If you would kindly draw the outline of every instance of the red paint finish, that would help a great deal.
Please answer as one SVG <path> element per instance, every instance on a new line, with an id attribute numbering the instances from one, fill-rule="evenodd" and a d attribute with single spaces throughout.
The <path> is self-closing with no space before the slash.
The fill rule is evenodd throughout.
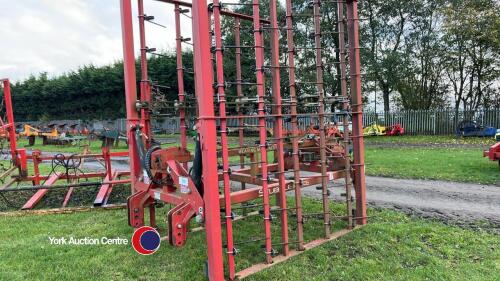
<path id="1" fill-rule="evenodd" d="M 141 175 L 140 162 L 135 139 L 135 131 L 139 123 L 139 116 L 135 106 L 137 100 L 136 77 L 135 63 L 134 44 L 133 34 L 132 13 L 131 0 L 120 0 L 123 48 L 124 62 L 123 61 L 126 103 L 127 123 L 127 133 L 129 153 L 130 165 L 131 188 L 134 193 L 136 182 Z"/>
<path id="2" fill-rule="evenodd" d="M 236 13 L 228 10 L 222 9 L 221 11 L 221 15 L 237 18 L 250 21 L 254 21 L 252 16 L 239 13 Z M 193 5 L 192 3 L 183 1 L 175 0 L 155 0 L 155 1 L 167 3 L 176 4 L 186 7 L 192 7 Z M 267 24 L 271 23 L 269 21 L 265 19 L 261 19 L 261 22 Z"/>
<path id="3" fill-rule="evenodd" d="M 211 45 L 208 10 L 207 4 L 206 0 L 193 1 L 192 8 L 193 41 L 194 55 L 195 85 L 199 110 L 199 132 L 202 154 L 205 211 L 205 218 L 208 260 L 208 274 L 210 280 L 219 281 L 224 280 L 222 246 L 220 216 L 220 209 L 218 189 L 217 166 L 217 161 L 216 124 L 214 116 L 214 109 L 212 81 L 213 81 L 211 55 L 210 51 Z"/>
<path id="4" fill-rule="evenodd" d="M 272 250 L 271 237 L 271 220 L 269 196 L 268 185 L 267 152 L 267 138 L 266 123 L 265 100 L 264 62 L 264 52 L 263 37 L 260 19 L 260 5 L 258 0 L 253 0 L 253 15 L 254 37 L 256 64 L 256 77 L 258 101 L 258 110 L 259 140 L 260 152 L 262 185 L 263 195 L 264 223 L 266 257 L 266 261 L 271 264 L 272 260 L 271 252 Z"/>
<path id="5" fill-rule="evenodd" d="M 21 209 L 24 210 L 33 209 L 40 201 L 49 190 L 50 189 L 39 189 L 22 207 Z M 54 173 L 56 174 L 51 175 L 49 179 L 42 185 L 47 186 L 53 185 L 58 179 L 59 179 L 60 175 L 59 173 Z"/>
<path id="6" fill-rule="evenodd" d="M 9 140 L 12 159 L 19 165 L 17 161 L 16 152 L 17 147 L 16 146 L 16 141 L 15 124 L 14 120 L 13 107 L 11 97 L 11 91 L 10 82 L 7 78 L 2 80 L 3 86 L 3 95 L 5 104 L 5 108 L 7 117 L 7 128 L 9 136 Z"/>
<path id="7" fill-rule="evenodd" d="M 494 145 L 490 147 L 491 148 L 487 151 L 484 151 L 483 156 L 489 158 L 489 160 L 494 161 L 500 161 L 500 142 L 499 142 Z M 500 162 L 499 163 L 500 165 Z"/>
<path id="8" fill-rule="evenodd" d="M 330 217 L 329 204 L 327 180 L 327 168 L 328 164 L 326 156 L 325 112 L 325 104 L 324 102 L 325 98 L 323 74 L 321 26 L 320 0 L 313 0 L 314 31 L 316 72 L 316 86 L 318 97 L 318 101 L 319 105 L 318 110 L 319 134 L 320 138 L 320 163 L 322 178 L 322 197 L 324 214 L 324 222 L 325 238 L 329 238 L 330 234 Z"/>
<path id="9" fill-rule="evenodd" d="M 115 170 L 114 172 L 113 170 L 112 175 L 107 174 L 103 181 L 107 182 L 101 186 L 93 204 L 95 206 L 101 206 L 106 204 L 108 197 L 111 192 L 113 184 L 108 183 L 113 181 L 117 178 L 118 174 Z"/>
<path id="10" fill-rule="evenodd" d="M 345 112 L 349 111 L 347 84 L 346 76 L 347 70 L 345 38 L 344 9 L 344 5 L 341 3 L 337 3 L 339 49 L 340 76 L 339 77 L 341 89 L 341 94 L 344 99 L 342 107 Z M 345 178 L 346 200 L 346 211 L 348 215 L 348 226 L 349 228 L 353 227 L 351 193 L 352 189 L 351 166 L 351 160 L 349 156 L 349 146 L 350 140 L 349 133 L 349 117 L 345 114 L 342 121 L 343 129 L 343 138 L 345 161 L 345 171 L 346 169 Z"/>
<path id="11" fill-rule="evenodd" d="M 352 135 L 361 137 L 353 138 L 354 168 L 355 166 L 354 177 L 354 182 L 356 193 L 356 217 L 361 217 L 356 222 L 363 225 L 367 223 L 366 214 L 366 189 L 365 174 L 364 151 L 364 143 L 362 131 L 362 95 L 360 67 L 359 40 L 359 22 L 358 15 L 357 0 L 347 0 L 347 23 L 349 43 L 349 51 L 351 96 L 352 118 Z"/>
<path id="12" fill-rule="evenodd" d="M 293 26 L 292 4 L 291 0 L 286 0 L 286 30 L 288 54 L 289 81 L 290 101 L 291 106 L 290 107 L 291 114 L 290 115 L 292 130 L 292 153 L 293 165 L 295 188 L 294 187 L 295 195 L 295 200 L 296 216 L 298 249 L 302 250 L 304 241 L 303 234 L 302 200 L 300 173 L 299 150 L 298 138 L 299 134 L 297 111 L 297 96 L 296 85 L 295 62 L 295 50 Z"/>
<path id="13" fill-rule="evenodd" d="M 186 149 L 187 147 L 187 129 L 185 107 L 184 108 L 185 98 L 184 75 L 183 61 L 182 54 L 182 41 L 181 28 L 180 15 L 181 9 L 179 4 L 175 4 L 175 10 L 174 8 L 175 16 L 176 42 L 176 58 L 177 70 L 178 92 L 179 104 L 181 104 L 179 110 L 180 132 L 181 148 Z M 187 163 L 185 163 L 183 167 L 187 168 Z"/>
<path id="14" fill-rule="evenodd" d="M 225 206 L 226 238 L 227 248 L 227 254 L 229 277 L 232 281 L 235 277 L 235 260 L 234 256 L 236 255 L 233 242 L 233 232 L 232 221 L 231 200 L 230 196 L 231 192 L 229 173 L 229 164 L 228 143 L 226 118 L 226 106 L 225 85 L 223 67 L 223 58 L 222 39 L 220 2 L 217 0 L 213 0 L 213 17 L 214 25 L 215 47 L 216 75 L 216 91 L 219 105 L 220 127 L 223 174 L 223 186 L 224 194 L 226 199 Z"/>
<path id="15" fill-rule="evenodd" d="M 145 18 L 143 0 L 138 0 L 138 10 L 140 42 L 140 51 L 141 71 L 140 92 L 141 102 L 143 102 L 147 105 L 149 105 L 151 101 L 151 87 L 150 83 L 148 79 L 148 72 L 147 55 L 148 47 L 146 46 L 145 29 Z M 142 127 L 142 132 L 147 136 L 151 136 L 150 123 L 149 109 L 145 106 L 141 106 L 140 113 L 140 123 Z M 144 138 L 146 148 L 149 148 L 150 144 L 151 138 Z"/>
<path id="16" fill-rule="evenodd" d="M 277 12 L 278 3 L 277 0 L 270 0 L 270 18 L 271 24 L 270 28 L 271 36 L 271 63 L 272 85 L 273 100 L 274 104 L 273 108 L 273 112 L 276 116 L 274 119 L 274 135 L 276 143 L 276 152 L 277 167 L 278 167 L 276 175 L 279 181 L 279 186 L 285 186 L 284 150 L 283 129 L 282 106 L 282 101 L 280 89 L 280 63 L 279 34 Z M 282 241 L 283 245 L 282 250 L 283 255 L 287 256 L 289 252 L 288 237 L 288 221 L 286 201 L 286 190 L 281 187 L 278 199 L 281 210 L 280 214 L 282 235 Z"/>

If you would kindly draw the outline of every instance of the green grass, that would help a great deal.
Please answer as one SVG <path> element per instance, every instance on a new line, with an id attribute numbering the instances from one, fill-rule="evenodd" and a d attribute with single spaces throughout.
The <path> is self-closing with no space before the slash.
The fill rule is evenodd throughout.
<path id="1" fill-rule="evenodd" d="M 247 280 L 467 280 L 497 280 L 500 267 L 500 236 L 480 231 L 474 231 L 409 217 L 392 211 L 370 210 L 371 223 L 354 232 L 252 276 Z M 0 280 L 196 280 L 204 280 L 203 267 L 206 252 L 204 232 L 191 233 L 185 248 L 173 248 L 164 242 L 159 251 L 151 256 L 140 256 L 133 251 L 130 245 L 112 246 L 99 245 L 91 246 L 50 246 L 48 236 L 85 238 L 115 237 L 130 238 L 133 230 L 127 225 L 125 210 L 110 210 L 56 215 L 27 215 L 16 217 L 0 217 L 0 261 Z M 262 236 L 262 219 L 258 216 L 235 222 L 235 241 L 241 241 Z M 263 251 L 257 243 L 240 246 L 241 253 L 236 258 L 238 270 L 264 260 Z M 306 224 L 306 238 L 310 240 L 322 234 L 322 220 L 308 220 Z M 319 202 L 305 199 L 305 209 L 309 211 L 319 210 Z M 273 225 L 274 240 L 278 240 L 277 220 Z M 340 212 L 342 208 L 336 204 L 333 211 Z M 340 228 L 344 224 L 336 223 L 333 228 Z M 294 232 L 291 225 L 291 241 Z"/>
<path id="2" fill-rule="evenodd" d="M 365 154 L 366 156 L 366 172 L 368 175 L 401 178 L 442 180 L 462 182 L 469 182 L 487 184 L 495 184 L 500 185 L 500 170 L 497 163 L 484 158 L 480 149 L 453 148 L 383 148 L 367 147 Z"/>
<path id="3" fill-rule="evenodd" d="M 89 145 L 89 148 L 92 153 L 98 153 L 102 151 L 101 144 L 103 143 L 99 140 L 93 140 L 89 142 L 88 140 L 82 140 L 79 144 L 71 145 L 42 145 L 42 139 L 37 138 L 34 146 L 28 146 L 28 140 L 25 138 L 19 138 L 17 142 L 18 148 L 25 148 L 31 150 L 38 150 L 46 152 L 74 153 L 79 153 L 83 152 L 83 145 Z M 118 147 L 112 147 L 110 151 L 127 151 L 127 145 L 121 140 Z"/>
<path id="4" fill-rule="evenodd" d="M 491 145 L 495 143 L 495 139 L 492 137 L 486 137 L 482 138 L 478 137 L 457 137 L 453 135 L 438 135 L 434 136 L 430 135 L 406 135 L 402 136 L 375 136 L 365 137 L 364 139 L 366 144 L 407 144 L 411 145 L 426 144 L 441 144 L 439 145 L 447 144 L 451 145 L 455 144 L 466 145 Z"/>
<path id="5" fill-rule="evenodd" d="M 500 280 L 500 236 L 481 232 L 477 232 L 444 225 L 440 223 L 413 218 L 391 211 L 371 211 L 372 215 L 376 216 L 373 221 L 361 229 L 330 243 L 312 250 L 249 278 L 248 280 L 315 280 L 319 281 L 326 280 Z"/>
<path id="6" fill-rule="evenodd" d="M 482 157 L 482 148 L 460 147 L 452 147 L 456 144 L 471 144 L 475 145 L 484 144 L 486 148 L 495 141 L 491 138 L 461 138 L 457 140 L 454 136 L 402 136 L 398 137 L 366 137 L 366 159 L 368 175 L 401 178 L 442 180 L 488 184 L 500 184 L 500 171 L 497 164 Z M 39 149 L 43 151 L 52 152 L 78 153 L 83 151 L 83 147 L 75 146 L 55 146 L 51 145 L 43 146 L 39 142 L 30 149 Z M 92 141 L 89 146 L 92 152 L 101 152 L 101 141 Z M 162 147 L 178 146 L 178 135 L 168 136 L 175 142 L 165 143 Z M 114 151 L 124 151 L 128 148 L 122 142 L 118 148 L 113 148 Z M 231 137 L 230 147 L 238 147 L 236 138 Z M 194 152 L 194 142 L 190 139 L 188 143 L 188 149 Z M 231 163 L 237 163 L 240 157 L 234 156 L 229 158 Z M 377 147 L 376 144 L 394 144 L 394 147 Z M 268 158 L 271 163 L 274 158 L 273 152 L 269 151 Z M 19 139 L 20 148 L 28 141 L 24 139 Z M 444 144 L 450 146 L 444 147 L 434 147 L 433 144 Z M 419 147 L 404 147 L 405 144 L 410 145 L 419 145 Z M 49 169 L 45 166 L 44 170 Z"/>

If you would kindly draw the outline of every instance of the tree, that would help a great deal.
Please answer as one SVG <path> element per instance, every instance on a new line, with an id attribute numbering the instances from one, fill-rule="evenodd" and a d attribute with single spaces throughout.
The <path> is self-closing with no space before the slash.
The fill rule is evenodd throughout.
<path id="1" fill-rule="evenodd" d="M 499 106 L 499 91 L 500 41 L 500 4 L 493 0 L 451 0 L 443 10 L 444 18 L 443 31 L 446 44 L 449 50 L 446 54 L 446 73 L 453 90 L 454 105 L 456 112 L 461 107 L 472 112 L 481 107 L 487 108 Z"/>
<path id="2" fill-rule="evenodd" d="M 399 94 L 399 99 L 404 109 L 411 110 L 427 110 L 437 108 L 442 108 L 446 102 L 447 86 L 444 79 L 444 75 L 443 56 L 446 52 L 443 45 L 439 28 L 442 24 L 442 15 L 437 11 L 443 1 L 414 1 L 414 16 L 411 22 L 408 23 L 408 28 L 404 37 L 405 45 L 404 43 L 403 63 L 394 67 L 398 73 L 395 78 L 395 89 Z"/>
<path id="3" fill-rule="evenodd" d="M 415 1 L 407 1 L 389 0 L 385 1 L 377 0 L 366 0 L 361 7 L 360 14 L 366 21 L 361 23 L 361 32 L 360 36 L 362 49 L 361 52 L 362 58 L 370 77 L 373 77 L 380 88 L 382 92 L 384 104 L 384 111 L 389 113 L 391 95 L 396 87 L 396 83 L 399 74 L 396 70 L 396 66 L 404 64 L 404 58 L 401 52 L 404 42 L 404 35 L 408 28 L 409 23 L 414 16 L 414 9 Z"/>
<path id="4" fill-rule="evenodd" d="M 30 76 L 27 80 L 15 83 L 12 87 L 14 111 L 17 121 L 36 121 L 43 117 L 53 119 L 104 119 L 123 118 L 125 114 L 125 101 L 123 77 L 123 65 L 121 61 L 116 63 L 100 67 L 89 65 L 81 67 L 77 70 L 50 79 L 46 73 L 42 73 L 37 76 Z M 166 54 L 149 58 L 149 76 L 152 81 L 156 81 L 170 88 L 164 94 L 167 100 L 173 100 L 177 99 L 176 59 L 174 54 Z M 194 93 L 193 76 L 186 73 L 185 78 L 186 93 Z M 185 65 L 188 69 L 192 67 L 191 53 L 185 53 Z M 136 65 L 138 73 L 140 73 L 139 62 L 137 61 Z"/>

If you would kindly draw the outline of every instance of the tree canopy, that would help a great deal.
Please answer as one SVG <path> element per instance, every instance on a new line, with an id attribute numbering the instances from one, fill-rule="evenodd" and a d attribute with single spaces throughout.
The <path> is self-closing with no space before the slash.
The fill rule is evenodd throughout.
<path id="1" fill-rule="evenodd" d="M 359 2 L 360 20 L 361 58 L 364 72 L 363 85 L 365 96 L 381 91 L 384 111 L 395 109 L 420 110 L 447 108 L 474 110 L 482 108 L 500 108 L 500 3 L 495 0 L 420 0 L 410 1 L 388 0 L 365 0 Z M 12 86 L 15 115 L 18 121 L 49 119 L 96 119 L 121 118 L 125 116 L 123 69 L 121 61 L 99 67 L 88 65 L 55 78 L 49 78 L 47 73 L 40 73 Z M 327 47 L 323 53 L 326 95 L 338 95 L 339 60 L 337 30 L 337 4 L 333 1 L 322 5 L 322 15 L 323 44 Z M 295 23 L 295 45 L 304 49 L 296 57 L 297 68 L 310 71 L 299 71 L 297 81 L 314 81 L 314 50 L 309 48 L 313 31 L 312 18 L 297 16 L 293 18 Z M 149 74 L 152 80 L 169 87 L 164 93 L 168 100 L 175 100 L 177 96 L 176 61 L 173 52 L 149 58 Z M 243 79 L 248 82 L 254 81 L 255 61 L 253 49 L 242 49 L 242 63 Z M 235 81 L 235 49 L 227 48 L 224 53 L 225 77 L 227 81 Z M 253 46 L 252 22 L 241 22 L 241 46 Z M 223 23 L 224 45 L 234 45 L 234 20 L 225 18 Z M 311 14 L 309 1 L 293 1 L 294 14 Z M 282 37 L 280 43 L 282 64 L 286 64 L 286 32 L 281 31 Z M 288 92 L 287 70 L 282 68 L 282 93 L 286 96 Z M 186 92 L 194 92 L 193 77 L 186 74 L 185 81 Z M 251 14 L 252 5 L 238 5 L 231 7 L 242 13 Z M 284 7 L 278 7 L 279 27 L 285 28 Z M 192 68 L 192 53 L 186 53 L 184 61 L 186 68 Z M 266 19 L 270 10 L 263 0 L 261 15 Z M 244 89 L 247 96 L 256 88 L 247 85 Z M 235 88 L 228 86 L 228 96 L 235 95 Z M 297 91 L 315 91 L 304 86 Z M 269 37 L 265 35 L 265 45 L 269 47 Z M 266 57 L 267 62 L 271 52 L 267 52 Z M 251 0 L 239 0 L 248 4 Z M 139 74 L 139 62 L 137 68 Z"/>

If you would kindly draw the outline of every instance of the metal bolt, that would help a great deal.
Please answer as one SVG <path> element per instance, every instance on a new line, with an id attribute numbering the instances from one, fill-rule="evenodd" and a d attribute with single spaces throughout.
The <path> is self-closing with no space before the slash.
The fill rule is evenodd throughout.
<path id="1" fill-rule="evenodd" d="M 203 221 L 203 216 L 199 214 L 200 215 L 196 215 L 195 220 L 197 223 L 202 223 Z"/>

